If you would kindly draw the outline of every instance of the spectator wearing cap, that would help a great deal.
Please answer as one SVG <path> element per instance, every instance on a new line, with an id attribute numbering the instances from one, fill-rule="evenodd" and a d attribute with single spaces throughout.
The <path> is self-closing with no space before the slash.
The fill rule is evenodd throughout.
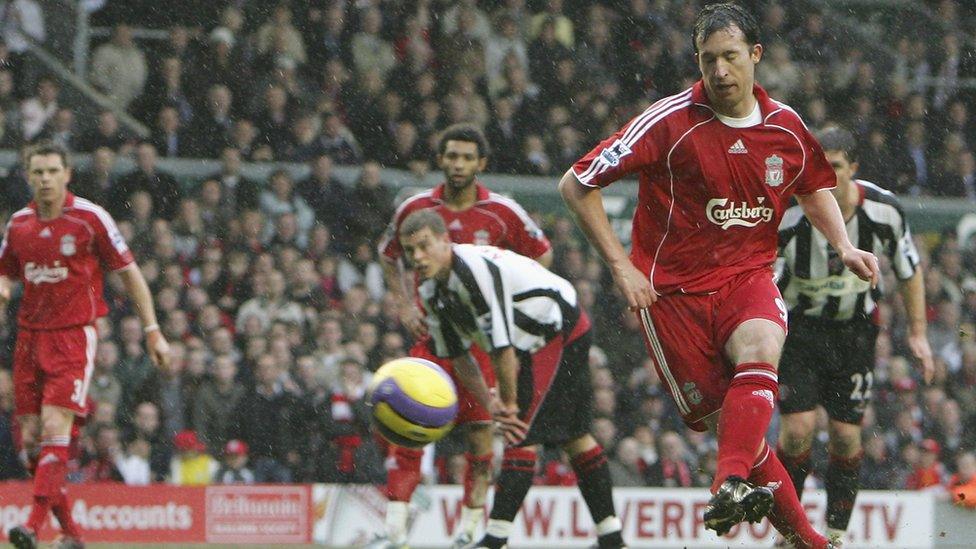
<path id="1" fill-rule="evenodd" d="M 242 441 L 236 439 L 232 439 L 227 441 L 223 448 L 223 460 L 221 465 L 214 475 L 212 480 L 213 484 L 255 484 L 255 477 L 253 471 L 247 467 L 248 459 L 248 445 Z"/>
<path id="2" fill-rule="evenodd" d="M 120 106 L 124 108 L 143 92 L 148 73 L 148 68 L 145 55 L 134 42 L 131 26 L 121 23 L 114 27 L 111 41 L 98 47 L 93 53 L 90 76 L 91 82 L 103 91 Z"/>
<path id="3" fill-rule="evenodd" d="M 945 468 L 940 459 L 941 447 L 934 439 L 924 439 L 919 445 L 921 452 L 917 462 L 905 482 L 904 489 L 915 490 L 921 490 L 941 488 L 944 484 L 947 476 Z"/>
<path id="4" fill-rule="evenodd" d="M 184 430 L 177 433 L 173 440 L 176 453 L 170 463 L 169 483 L 180 486 L 198 486 L 210 484 L 219 466 L 216 460 L 206 452 L 206 447 L 199 439 L 195 431 L 189 430 Z"/>

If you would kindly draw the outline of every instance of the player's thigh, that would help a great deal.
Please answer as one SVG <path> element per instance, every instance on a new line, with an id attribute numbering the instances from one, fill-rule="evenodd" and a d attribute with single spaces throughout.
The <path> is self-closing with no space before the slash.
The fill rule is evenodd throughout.
<path id="1" fill-rule="evenodd" d="M 715 296 L 717 306 L 714 324 L 715 338 L 729 359 L 735 364 L 746 362 L 767 362 L 776 367 L 780 359 L 783 344 L 787 330 L 787 308 L 769 270 L 762 269 L 742 275 Z"/>
<path id="2" fill-rule="evenodd" d="M 69 410 L 78 415 L 85 415 L 87 411 L 87 395 L 94 367 L 94 359 L 97 342 L 97 335 L 94 327 L 90 326 L 40 332 L 37 338 L 38 346 L 37 359 L 44 376 L 42 404 Z"/>
<path id="3" fill-rule="evenodd" d="M 794 322 L 786 339 L 778 370 L 779 392 L 779 405 L 781 414 L 796 414 L 813 411 L 819 402 L 820 394 L 821 375 L 824 367 L 819 331 L 806 327 L 802 322 Z"/>
<path id="4" fill-rule="evenodd" d="M 441 358 L 434 355 L 424 339 L 418 342 L 410 349 L 409 356 L 428 360 L 438 365 L 450 375 L 456 388 L 458 396 L 458 412 L 455 422 L 459 425 L 475 423 L 491 423 L 491 414 L 463 384 L 455 375 L 452 360 Z M 474 345 L 471 349 L 471 354 L 478 366 L 489 388 L 495 388 L 495 376 L 489 355 Z"/>
<path id="5" fill-rule="evenodd" d="M 15 415 L 25 417 L 39 417 L 42 403 L 42 387 L 44 380 L 44 373 L 40 368 L 37 358 L 38 347 L 36 335 L 41 332 L 24 329 L 19 329 L 14 349 L 12 378 L 14 393 Z"/>
<path id="6" fill-rule="evenodd" d="M 588 331 L 566 345 L 560 336 L 529 357 L 524 356 L 519 373 L 519 395 L 520 417 L 530 425 L 524 445 L 543 443 L 562 444 L 580 437 L 589 432 L 592 419 L 592 388 L 588 357 L 593 335 Z M 525 359 L 531 360 L 531 367 L 526 367 Z"/>
<path id="7" fill-rule="evenodd" d="M 874 390 L 874 380 L 875 344 L 878 332 L 876 326 L 866 321 L 854 323 L 837 332 L 836 339 L 831 340 L 833 368 L 828 369 L 828 376 L 820 385 L 820 398 L 831 420 L 852 424 L 860 425 L 866 408 L 872 399 Z"/>
<path id="8" fill-rule="evenodd" d="M 652 307 L 637 312 L 642 327 L 644 339 L 657 374 L 663 385 L 671 395 L 685 423 L 696 430 L 703 431 L 707 429 L 702 420 L 720 409 L 731 378 L 731 371 L 714 340 L 710 299 L 706 296 L 692 296 L 679 295 L 660 297 Z"/>

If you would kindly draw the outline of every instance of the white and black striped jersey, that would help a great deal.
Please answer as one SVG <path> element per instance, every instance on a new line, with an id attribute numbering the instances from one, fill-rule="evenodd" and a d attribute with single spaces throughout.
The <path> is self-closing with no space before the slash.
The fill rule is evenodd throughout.
<path id="1" fill-rule="evenodd" d="M 465 354 L 473 343 L 488 352 L 512 346 L 521 351 L 534 352 L 558 335 L 572 329 L 580 316 L 576 292 L 571 283 L 549 271 L 534 260 L 501 248 L 454 243 L 451 271 L 446 282 L 428 278 L 419 285 L 418 292 L 426 313 L 426 320 L 434 351 L 438 357 L 451 358 Z"/>
<path id="2" fill-rule="evenodd" d="M 847 320 L 872 314 L 882 294 L 882 286 L 872 290 L 869 283 L 860 279 L 848 269 L 822 233 L 815 229 L 804 215 L 800 206 L 793 206 L 786 211 L 779 227 L 779 257 L 776 264 L 777 282 L 792 314 L 800 314 L 828 320 Z M 904 212 L 895 195 L 867 181 L 855 180 L 862 200 L 845 226 L 850 240 L 858 248 L 888 258 L 897 279 L 904 280 L 911 278 L 918 267 L 919 259 Z"/>

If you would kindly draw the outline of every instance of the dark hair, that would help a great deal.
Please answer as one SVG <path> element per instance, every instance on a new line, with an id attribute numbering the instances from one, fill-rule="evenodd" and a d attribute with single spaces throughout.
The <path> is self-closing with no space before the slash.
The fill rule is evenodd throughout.
<path id="1" fill-rule="evenodd" d="M 760 28 L 756 19 L 744 8 L 734 3 L 722 3 L 708 5 L 702 8 L 697 15 L 693 31 L 692 39 L 695 53 L 698 54 L 698 41 L 704 42 L 715 32 L 733 27 L 738 28 L 743 34 L 746 42 L 751 46 L 760 42 Z"/>
<path id="2" fill-rule="evenodd" d="M 857 143 L 852 133 L 846 129 L 839 126 L 829 126 L 816 133 L 816 136 L 824 151 L 836 151 L 844 153 L 849 162 L 857 162 Z"/>
<path id="3" fill-rule="evenodd" d="M 68 150 L 60 145 L 50 141 L 41 141 L 27 147 L 23 153 L 23 157 L 25 168 L 29 168 L 30 160 L 35 156 L 57 155 L 61 157 L 62 163 L 65 168 L 70 167 L 70 159 Z"/>
<path id="4" fill-rule="evenodd" d="M 457 141 L 473 143 L 477 144 L 479 158 L 484 158 L 488 157 L 490 153 L 487 141 L 482 131 L 477 127 L 467 124 L 457 124 L 449 127 L 444 130 L 441 135 L 438 146 L 438 155 L 444 155 L 448 141 Z"/>
<path id="5" fill-rule="evenodd" d="M 447 228 L 442 217 L 432 209 L 427 208 L 419 210 L 407 216 L 400 226 L 399 233 L 401 237 L 405 235 L 412 235 L 428 227 L 434 235 L 442 235 L 447 233 Z"/>

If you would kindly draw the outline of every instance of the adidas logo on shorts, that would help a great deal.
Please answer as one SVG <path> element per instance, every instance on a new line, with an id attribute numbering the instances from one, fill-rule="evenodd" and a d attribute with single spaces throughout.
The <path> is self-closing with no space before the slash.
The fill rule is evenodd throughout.
<path id="1" fill-rule="evenodd" d="M 772 391 L 767 389 L 762 390 L 756 390 L 752 392 L 753 395 L 761 397 L 765 399 L 769 402 L 771 407 L 775 408 L 774 396 Z"/>

